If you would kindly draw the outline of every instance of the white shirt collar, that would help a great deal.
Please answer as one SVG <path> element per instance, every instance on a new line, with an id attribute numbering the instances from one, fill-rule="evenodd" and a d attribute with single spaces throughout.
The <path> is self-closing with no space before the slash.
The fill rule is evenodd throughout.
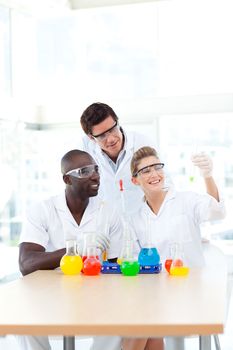
<path id="1" fill-rule="evenodd" d="M 174 187 L 175 186 L 171 186 L 168 190 L 163 202 L 159 210 L 158 215 L 163 209 L 167 202 L 174 199 L 176 196 L 176 191 Z M 145 199 L 144 198 L 143 211 L 150 215 L 157 215 L 155 214 L 154 214 L 148 205 Z"/>

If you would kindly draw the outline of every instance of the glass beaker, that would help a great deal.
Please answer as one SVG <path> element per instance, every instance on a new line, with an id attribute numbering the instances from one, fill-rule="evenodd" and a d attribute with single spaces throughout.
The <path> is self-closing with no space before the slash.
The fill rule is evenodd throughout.
<path id="1" fill-rule="evenodd" d="M 82 258 L 77 254 L 76 249 L 76 241 L 74 240 L 67 240 L 66 243 L 66 253 L 61 259 L 60 263 L 60 267 L 62 271 L 65 275 L 73 275 L 78 274 L 81 272 L 83 265 Z"/>

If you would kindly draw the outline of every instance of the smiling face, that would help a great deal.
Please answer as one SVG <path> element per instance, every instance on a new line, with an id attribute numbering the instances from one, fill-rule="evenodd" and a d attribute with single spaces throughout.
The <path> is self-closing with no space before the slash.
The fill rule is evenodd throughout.
<path id="1" fill-rule="evenodd" d="M 145 194 L 150 194 L 155 193 L 162 192 L 164 187 L 164 180 L 165 180 L 163 168 L 163 163 L 160 162 L 159 158 L 158 158 L 154 156 L 147 156 L 149 157 L 142 158 L 138 163 L 135 176 L 132 177 L 132 182 L 136 185 L 142 186 L 141 187 Z"/>
<path id="2" fill-rule="evenodd" d="M 69 193 L 82 199 L 84 199 L 95 196 L 97 196 L 100 183 L 100 176 L 98 171 L 98 167 L 92 157 L 86 154 L 80 155 L 74 155 L 71 161 L 69 161 L 67 168 L 63 177 L 64 181 L 66 184 L 66 188 Z"/>
<path id="3" fill-rule="evenodd" d="M 113 116 L 108 116 L 107 118 L 98 124 L 93 126 L 91 135 L 89 135 L 90 138 L 98 144 L 103 151 L 113 160 L 117 158 L 120 152 L 123 147 L 123 135 L 118 124 L 117 123 L 112 117 Z"/>

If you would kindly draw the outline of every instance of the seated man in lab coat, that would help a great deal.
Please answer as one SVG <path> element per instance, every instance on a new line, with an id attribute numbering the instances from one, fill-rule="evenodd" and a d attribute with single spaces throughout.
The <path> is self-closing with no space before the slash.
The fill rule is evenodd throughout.
<path id="1" fill-rule="evenodd" d="M 100 212 L 100 207 L 103 203 L 97 196 L 100 183 L 99 169 L 93 158 L 86 152 L 78 150 L 72 150 L 64 155 L 61 161 L 61 169 L 65 186 L 65 192 L 57 196 L 54 196 L 31 207 L 28 213 L 27 219 L 23 227 L 20 239 L 19 260 L 20 271 L 25 275 L 37 270 L 55 269 L 59 267 L 60 261 L 65 252 L 65 241 L 68 239 L 76 239 L 79 243 L 79 247 L 83 247 L 83 240 L 85 233 L 96 231 L 96 223 L 102 218 L 97 218 Z M 106 232 L 96 232 L 96 238 L 97 248 L 99 248 L 99 252 L 107 251 L 108 260 L 112 262 L 116 261 L 121 249 L 122 231 L 121 222 L 119 216 L 104 203 L 104 213 L 103 217 L 104 223 L 101 227 L 106 227 Z M 51 348 L 47 337 L 38 337 L 27 336 L 18 337 L 22 350 L 50 350 Z M 97 339 L 97 345 L 95 345 L 95 336 L 92 349 L 107 348 L 106 342 L 103 337 Z"/>
<path id="2" fill-rule="evenodd" d="M 82 128 L 86 135 L 83 139 L 83 149 L 91 154 L 100 168 L 101 174 L 101 184 L 99 194 L 104 196 L 107 200 L 109 199 L 121 210 L 121 197 L 119 187 L 119 179 L 123 180 L 125 207 L 128 213 L 132 213 L 139 209 L 144 194 L 140 188 L 133 185 L 131 181 L 130 166 L 131 159 L 135 151 L 141 147 L 146 146 L 156 147 L 155 142 L 151 141 L 148 136 L 123 130 L 119 123 L 118 117 L 111 107 L 106 104 L 97 102 L 90 105 L 83 113 L 80 120 Z"/>

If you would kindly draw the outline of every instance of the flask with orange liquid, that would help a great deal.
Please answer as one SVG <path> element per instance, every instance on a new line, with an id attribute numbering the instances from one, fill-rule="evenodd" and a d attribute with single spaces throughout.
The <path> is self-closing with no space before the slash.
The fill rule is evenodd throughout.
<path id="1" fill-rule="evenodd" d="M 67 240 L 66 243 L 66 253 L 62 258 L 60 262 L 60 267 L 62 271 L 65 275 L 73 275 L 78 274 L 81 272 L 83 265 L 82 258 L 77 254 L 76 249 L 76 241 L 74 240 Z"/>
<path id="2" fill-rule="evenodd" d="M 174 250 L 174 255 L 171 262 L 169 274 L 173 276 L 184 276 L 188 275 L 189 271 L 189 267 L 186 264 L 184 259 L 184 255 L 183 248 L 181 243 L 175 243 L 173 248 Z"/>

